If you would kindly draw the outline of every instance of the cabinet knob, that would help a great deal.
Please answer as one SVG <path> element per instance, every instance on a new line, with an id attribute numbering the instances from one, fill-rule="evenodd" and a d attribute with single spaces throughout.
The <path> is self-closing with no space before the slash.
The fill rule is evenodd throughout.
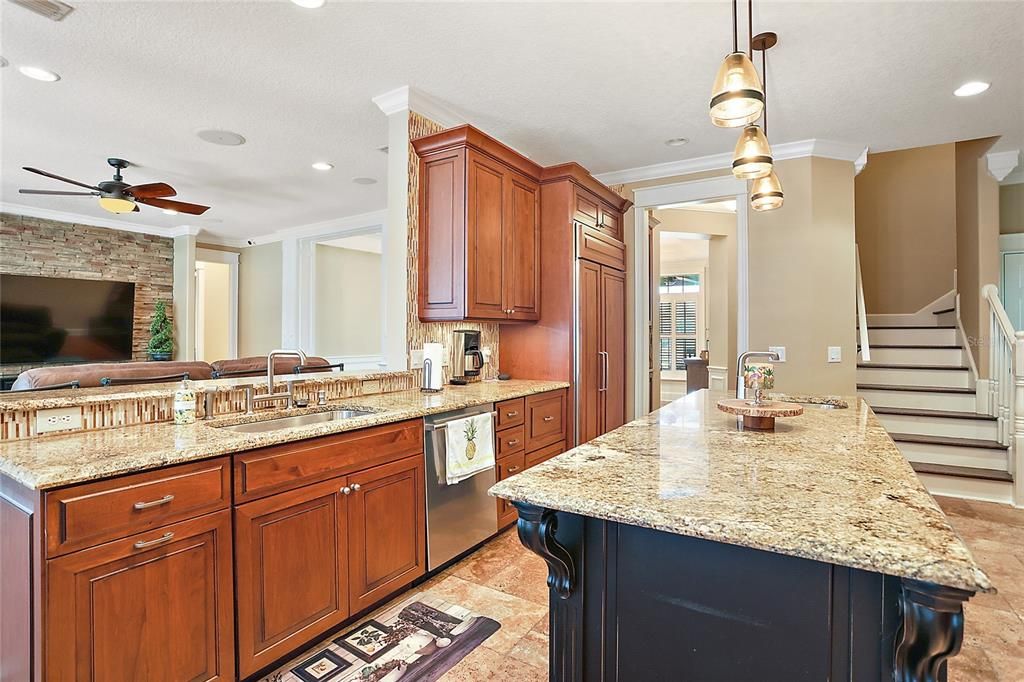
<path id="1" fill-rule="evenodd" d="M 512 466 L 507 469 L 508 474 L 512 474 L 520 470 L 520 466 Z"/>
<path id="2" fill-rule="evenodd" d="M 352 490 L 352 488 L 348 486 L 344 486 L 346 487 L 341 488 L 340 492 L 344 493 L 343 494 L 347 495 L 351 494 Z"/>
<path id="3" fill-rule="evenodd" d="M 518 444 L 519 443 L 519 439 L 511 439 L 506 443 L 510 446 L 514 446 Z"/>
<path id="4" fill-rule="evenodd" d="M 359 491 L 361 488 L 360 484 L 356 483 L 353 483 L 351 487 L 351 491 L 355 492 Z"/>
<path id="5" fill-rule="evenodd" d="M 508 411 L 507 413 L 507 417 L 511 418 L 516 416 L 520 413 L 516 410 L 517 411 Z"/>
<path id="6" fill-rule="evenodd" d="M 554 418 L 555 417 L 548 415 L 550 416 L 545 416 L 543 419 L 544 422 L 549 422 L 553 420 Z"/>

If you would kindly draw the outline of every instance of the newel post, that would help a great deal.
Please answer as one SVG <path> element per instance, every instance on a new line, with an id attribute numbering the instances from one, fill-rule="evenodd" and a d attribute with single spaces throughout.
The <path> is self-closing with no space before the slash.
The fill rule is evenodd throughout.
<path id="1" fill-rule="evenodd" d="M 1014 338 L 1013 361 L 1014 392 L 1011 404 L 1011 429 L 1010 448 L 1008 453 L 1010 469 L 1014 477 L 1014 504 L 1019 507 L 1024 507 L 1024 331 L 1017 331 Z"/>

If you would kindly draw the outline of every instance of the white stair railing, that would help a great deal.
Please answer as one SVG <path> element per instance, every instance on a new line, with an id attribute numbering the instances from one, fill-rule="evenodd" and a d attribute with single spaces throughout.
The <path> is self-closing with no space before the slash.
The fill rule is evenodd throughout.
<path id="1" fill-rule="evenodd" d="M 861 269 L 859 254 L 859 246 L 856 247 L 856 276 L 857 298 L 857 310 L 861 359 L 862 362 L 870 362 L 870 351 L 868 333 L 867 318 Z"/>
<path id="2" fill-rule="evenodd" d="M 1018 414 L 1018 406 L 1024 407 L 1024 331 L 1015 331 L 999 298 L 998 289 L 994 284 L 987 284 L 982 289 L 982 299 L 986 302 L 989 313 L 989 410 L 991 415 L 997 418 L 999 442 L 1008 448 L 1008 467 L 1014 478 L 1014 497 L 1016 506 L 1024 505 L 1024 479 L 1024 440 L 1024 408 Z"/>

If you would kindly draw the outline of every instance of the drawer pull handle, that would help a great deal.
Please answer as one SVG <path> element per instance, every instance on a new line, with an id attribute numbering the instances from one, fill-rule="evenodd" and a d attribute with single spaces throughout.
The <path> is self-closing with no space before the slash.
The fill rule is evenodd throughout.
<path id="1" fill-rule="evenodd" d="M 520 442 L 519 439 L 512 439 L 506 442 L 510 446 L 514 446 L 518 444 Z"/>
<path id="2" fill-rule="evenodd" d="M 507 417 L 512 418 L 518 416 L 519 413 L 516 409 L 516 411 L 508 411 L 507 413 Z"/>
<path id="3" fill-rule="evenodd" d="M 135 549 L 143 549 L 170 541 L 174 536 L 174 532 L 167 532 L 162 536 L 150 541 L 138 541 L 133 544 Z"/>
<path id="4" fill-rule="evenodd" d="M 147 502 L 138 502 L 134 503 L 133 508 L 136 510 L 142 510 L 167 504 L 174 500 L 175 496 L 172 494 L 167 494 L 162 498 Z"/>
<path id="5" fill-rule="evenodd" d="M 552 421 L 554 418 L 555 417 L 548 415 L 550 416 L 545 416 L 543 419 L 543 421 L 548 422 Z"/>
<path id="6" fill-rule="evenodd" d="M 507 469 L 507 474 L 512 474 L 520 470 L 520 466 L 512 466 Z"/>

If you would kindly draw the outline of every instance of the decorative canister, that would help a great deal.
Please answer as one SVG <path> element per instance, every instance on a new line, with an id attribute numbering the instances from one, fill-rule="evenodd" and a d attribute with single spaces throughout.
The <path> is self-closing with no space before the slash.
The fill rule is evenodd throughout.
<path id="1" fill-rule="evenodd" d="M 774 374 L 773 365 L 769 363 L 751 363 L 744 365 L 743 372 L 744 383 L 745 387 L 753 392 L 754 399 L 753 404 L 757 405 L 762 403 L 762 391 L 774 389 Z"/>
<path id="2" fill-rule="evenodd" d="M 183 380 L 181 384 L 175 393 L 174 400 L 174 418 L 175 424 L 190 424 L 196 422 L 196 395 L 194 390 L 188 380 Z"/>

